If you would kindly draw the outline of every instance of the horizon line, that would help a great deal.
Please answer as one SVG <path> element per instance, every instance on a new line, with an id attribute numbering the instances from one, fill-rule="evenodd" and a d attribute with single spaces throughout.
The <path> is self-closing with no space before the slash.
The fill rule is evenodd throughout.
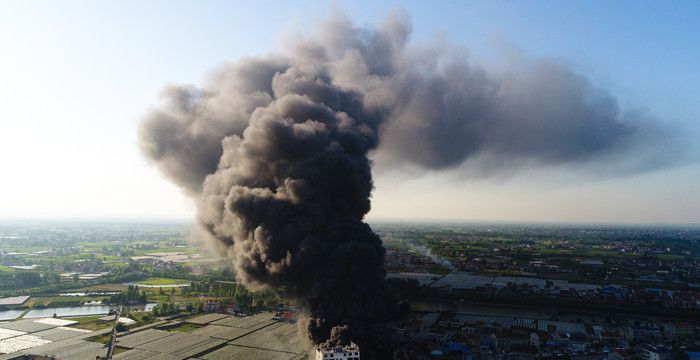
<path id="1" fill-rule="evenodd" d="M 452 218 L 423 218 L 409 217 L 405 218 L 393 217 L 370 217 L 363 220 L 369 224 L 394 223 L 421 224 L 471 224 L 494 225 L 571 225 L 594 226 L 658 226 L 681 227 L 700 227 L 700 222 L 654 222 L 650 221 L 626 222 L 571 220 L 538 220 L 494 219 Z M 27 216 L 0 216 L 0 223 L 15 222 L 37 222 L 92 223 L 128 223 L 157 224 L 176 223 L 192 225 L 196 222 L 194 217 L 190 218 L 175 217 L 171 218 L 163 217 L 126 217 L 116 216 L 104 217 L 100 216 L 96 217 L 70 216 L 63 217 L 53 216 L 39 216 L 35 217 Z"/>

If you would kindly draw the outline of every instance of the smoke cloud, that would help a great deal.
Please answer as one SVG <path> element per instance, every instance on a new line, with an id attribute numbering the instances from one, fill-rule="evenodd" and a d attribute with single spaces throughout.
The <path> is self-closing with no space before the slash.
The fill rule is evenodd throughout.
<path id="1" fill-rule="evenodd" d="M 208 242 L 231 258 L 240 281 L 250 286 L 266 286 L 305 305 L 309 309 L 308 337 L 316 343 L 356 341 L 367 359 L 385 359 L 392 348 L 384 324 L 397 315 L 399 308 L 384 284 L 384 246 L 363 219 L 370 208 L 372 156 L 378 169 L 408 166 L 433 170 L 454 168 L 483 158 L 475 171 L 497 170 L 518 163 L 545 165 L 584 164 L 645 156 L 644 164 L 663 164 L 666 160 L 655 156 L 653 136 L 660 133 L 655 121 L 621 110 L 616 98 L 566 67 L 551 61 L 533 61 L 510 73 L 491 73 L 437 47 L 409 45 L 411 26 L 404 14 L 394 14 L 375 29 L 358 28 L 341 15 L 324 22 L 314 37 L 297 41 L 286 54 L 246 59 L 220 67 L 201 88 L 171 85 L 162 93 L 162 103 L 145 116 L 140 127 L 140 145 L 145 156 L 198 203 L 198 223 Z"/>
<path id="2" fill-rule="evenodd" d="M 420 245 L 410 242 L 404 243 L 414 252 L 428 258 L 435 264 L 440 265 L 451 270 L 455 270 L 454 265 L 447 259 L 437 254 L 433 253 L 429 247 L 425 245 Z"/>

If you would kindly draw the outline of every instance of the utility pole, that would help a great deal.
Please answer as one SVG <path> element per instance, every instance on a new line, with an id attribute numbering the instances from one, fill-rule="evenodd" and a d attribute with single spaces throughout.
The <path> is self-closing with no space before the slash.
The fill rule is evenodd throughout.
<path id="1" fill-rule="evenodd" d="M 115 316 L 114 323 L 111 334 L 111 337 L 109 345 L 107 354 L 105 358 L 105 360 L 112 360 L 113 352 L 116 341 L 117 326 L 119 322 L 119 319 L 123 309 L 123 303 L 116 312 Z"/>

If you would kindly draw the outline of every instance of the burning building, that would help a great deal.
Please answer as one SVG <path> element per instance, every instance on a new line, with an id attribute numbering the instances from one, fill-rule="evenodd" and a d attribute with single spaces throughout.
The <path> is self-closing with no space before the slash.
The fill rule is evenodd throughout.
<path id="1" fill-rule="evenodd" d="M 316 349 L 316 360 L 360 360 L 360 349 L 356 344 L 351 342 L 349 345 L 343 346 L 337 346 L 322 348 L 320 347 Z"/>

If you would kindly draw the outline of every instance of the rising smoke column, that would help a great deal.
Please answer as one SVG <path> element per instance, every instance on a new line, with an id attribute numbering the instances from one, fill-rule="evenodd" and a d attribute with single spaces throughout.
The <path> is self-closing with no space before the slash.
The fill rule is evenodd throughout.
<path id="1" fill-rule="evenodd" d="M 268 106 L 255 109 L 242 135 L 225 138 L 218 170 L 206 178 L 199 200 L 199 222 L 213 242 L 224 249 L 233 260 L 239 280 L 246 284 L 269 286 L 285 296 L 303 301 L 309 308 L 308 336 L 316 343 L 332 340 L 353 339 L 371 356 L 386 339 L 384 329 L 375 325 L 386 323 L 396 312 L 396 306 L 384 284 L 384 248 L 381 241 L 362 220 L 370 208 L 369 198 L 372 187 L 370 167 L 367 152 L 377 145 L 377 120 L 363 111 L 355 94 L 339 91 L 324 81 L 324 75 L 311 68 L 305 69 L 293 67 L 272 80 L 274 98 Z"/>
<path id="2" fill-rule="evenodd" d="M 246 285 L 268 287 L 305 305 L 309 309 L 308 337 L 316 343 L 342 343 L 352 340 L 360 344 L 365 359 L 386 359 L 391 349 L 384 324 L 397 315 L 397 306 L 385 287 L 382 242 L 362 220 L 369 210 L 372 181 L 370 154 L 377 159 L 377 166 L 410 166 L 437 170 L 456 167 L 478 158 L 490 160 L 474 171 L 487 171 L 491 168 L 512 168 L 515 162 L 544 165 L 603 163 L 612 159 L 635 158 L 646 164 L 661 164 L 665 160 L 648 156 L 656 143 L 650 134 L 660 134 L 654 121 L 620 110 L 615 98 L 560 64 L 537 60 L 510 74 L 492 74 L 434 46 L 409 47 L 410 23 L 400 14 L 390 17 L 375 30 L 359 28 L 341 16 L 323 23 L 317 36 L 296 42 L 288 54 L 242 60 L 219 69 L 202 88 L 171 86 L 164 91 L 162 104 L 145 115 L 140 128 L 140 142 L 143 153 L 198 203 L 198 224 L 209 244 L 231 258 L 239 280 Z"/>
<path id="3" fill-rule="evenodd" d="M 391 355 L 391 340 L 383 325 L 398 314 L 398 306 L 384 284 L 384 248 L 380 239 L 363 220 L 370 207 L 372 179 L 368 152 L 377 146 L 379 129 L 385 110 L 365 107 L 361 93 L 334 85 L 330 69 L 333 62 L 323 58 L 322 49 L 305 46 L 298 51 L 308 54 L 290 58 L 249 59 L 221 70 L 207 87 L 201 90 L 184 87 L 170 87 L 164 94 L 165 104 L 147 116 L 141 127 L 142 150 L 169 176 L 197 200 L 199 225 L 209 243 L 232 258 L 239 281 L 250 286 L 266 286 L 286 297 L 300 301 L 310 312 L 306 327 L 308 336 L 314 343 L 343 344 L 352 340 L 360 345 L 365 358 L 384 359 Z"/>

